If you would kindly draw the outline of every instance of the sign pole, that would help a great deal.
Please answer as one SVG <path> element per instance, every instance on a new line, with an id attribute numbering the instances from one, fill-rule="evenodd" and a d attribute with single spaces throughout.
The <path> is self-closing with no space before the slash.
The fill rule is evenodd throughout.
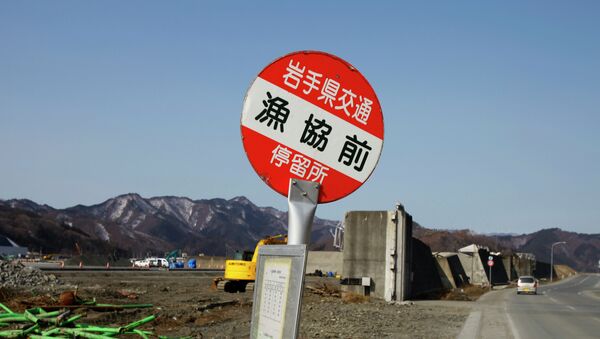
<path id="1" fill-rule="evenodd" d="M 320 185 L 315 182 L 300 180 L 292 178 L 290 182 L 288 200 L 288 240 L 287 245 L 308 245 L 310 241 L 311 232 L 318 201 Z M 293 338 L 297 338 L 299 331 L 301 319 L 302 299 L 304 287 L 304 276 L 306 267 L 301 271 L 303 272 L 301 285 L 300 300 L 298 304 L 296 327 Z"/>
<path id="2" fill-rule="evenodd" d="M 310 235 L 314 217 L 318 202 L 319 188 L 319 183 L 301 180 L 291 178 L 290 181 L 288 201 L 289 210 L 288 215 L 288 245 L 299 245 L 304 244 L 308 245 L 310 241 Z"/>
<path id="3" fill-rule="evenodd" d="M 374 90 L 363 75 L 353 66 L 339 57 L 324 52 L 312 51 L 298 51 L 280 57 L 263 69 L 254 80 L 245 97 L 241 121 L 241 135 L 246 154 L 257 174 L 268 186 L 288 199 L 288 245 L 273 245 L 260 247 L 258 256 L 250 338 L 298 338 L 307 251 L 317 205 L 338 200 L 354 192 L 368 179 L 378 162 L 383 147 L 384 127 L 381 107 Z"/>

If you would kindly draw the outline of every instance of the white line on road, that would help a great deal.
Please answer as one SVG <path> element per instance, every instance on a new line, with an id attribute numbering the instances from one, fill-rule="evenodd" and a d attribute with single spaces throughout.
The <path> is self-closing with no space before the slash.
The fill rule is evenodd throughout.
<path id="1" fill-rule="evenodd" d="M 565 305 L 565 306 L 574 311 L 576 310 L 573 306 L 567 305 Z"/>
<path id="2" fill-rule="evenodd" d="M 590 277 L 588 276 L 585 277 L 585 278 L 580 281 L 577 285 L 580 285 Z"/>
<path id="3" fill-rule="evenodd" d="M 508 311 L 506 301 L 504 305 L 504 309 L 507 319 L 508 319 L 508 323 L 514 339 L 520 339 L 520 336 L 512 319 Z"/>
<path id="4" fill-rule="evenodd" d="M 558 301 L 555 299 L 551 297 L 548 297 L 551 301 L 558 304 Z"/>

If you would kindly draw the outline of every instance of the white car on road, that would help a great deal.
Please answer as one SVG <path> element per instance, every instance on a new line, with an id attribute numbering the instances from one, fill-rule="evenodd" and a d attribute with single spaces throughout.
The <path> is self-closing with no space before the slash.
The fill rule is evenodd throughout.
<path id="1" fill-rule="evenodd" d="M 538 280 L 531 276 L 522 276 L 518 278 L 517 287 L 517 294 L 525 293 L 536 294 L 537 294 Z"/>

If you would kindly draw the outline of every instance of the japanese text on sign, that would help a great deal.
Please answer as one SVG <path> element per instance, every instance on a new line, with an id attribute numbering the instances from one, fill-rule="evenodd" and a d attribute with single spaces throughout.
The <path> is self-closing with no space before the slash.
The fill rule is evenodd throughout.
<path id="1" fill-rule="evenodd" d="M 322 185 L 329 169 L 329 168 L 315 161 L 313 161 L 299 153 L 294 153 L 289 149 L 280 145 L 278 145 L 272 152 L 271 163 L 278 167 L 292 163 L 289 167 L 289 172 L 303 179 L 318 182 Z"/>
<path id="2" fill-rule="evenodd" d="M 284 84 L 293 89 L 297 89 L 302 85 L 304 94 L 309 95 L 313 92 L 318 101 L 322 101 L 331 108 L 344 112 L 346 116 L 362 124 L 367 125 L 372 109 L 373 100 L 353 92 L 352 89 L 344 88 L 340 82 L 330 78 L 323 78 L 323 74 L 314 71 L 309 69 L 305 66 L 301 66 L 300 62 L 295 62 L 291 58 L 283 76 Z"/>

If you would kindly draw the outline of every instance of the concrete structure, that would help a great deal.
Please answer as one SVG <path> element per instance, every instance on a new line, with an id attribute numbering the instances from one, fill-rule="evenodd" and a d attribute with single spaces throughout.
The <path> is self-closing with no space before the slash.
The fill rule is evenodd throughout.
<path id="1" fill-rule="evenodd" d="M 504 263 L 503 257 L 492 252 L 486 247 L 473 244 L 459 249 L 459 258 L 471 284 L 478 285 L 490 285 L 490 268 L 487 264 L 488 259 L 490 256 L 493 258 L 494 264 L 491 269 L 491 278 L 493 284 L 504 284 L 508 283 L 509 279 Z"/>
<path id="2" fill-rule="evenodd" d="M 488 252 L 487 248 L 481 247 L 477 245 L 473 244 L 459 249 L 458 256 L 462 266 L 468 277 L 470 284 L 477 285 L 485 285 L 489 284 L 485 270 L 480 253 L 480 250 L 484 250 Z"/>
<path id="3" fill-rule="evenodd" d="M 518 276 L 528 275 L 532 275 L 536 268 L 536 258 L 534 254 L 530 253 L 515 253 L 513 256 L 513 268 L 517 277 L 512 279 L 518 278 Z"/>
<path id="4" fill-rule="evenodd" d="M 394 211 L 353 211 L 346 213 L 343 258 L 343 272 L 342 276 L 349 285 L 342 286 L 343 290 L 358 293 L 363 292 L 365 287 L 353 284 L 361 281 L 364 276 L 370 278 L 368 290 L 371 296 L 384 299 L 388 301 L 409 299 L 411 295 L 411 287 L 412 225 L 412 218 L 400 204 Z"/>
<path id="5" fill-rule="evenodd" d="M 337 251 L 309 251 L 307 261 L 306 273 L 313 273 L 317 270 L 324 272 L 322 273 L 331 272 L 341 274 L 343 267 L 343 252 Z"/>
<path id="6" fill-rule="evenodd" d="M 535 268 L 532 273 L 532 275 L 538 279 L 546 279 L 550 280 L 550 264 L 545 262 L 537 261 L 535 263 Z"/>
<path id="7" fill-rule="evenodd" d="M 463 286 L 468 283 L 468 278 L 462 266 L 457 253 L 451 252 L 437 252 L 433 253 L 435 260 L 436 258 L 438 272 L 440 276 L 441 282 L 444 289 L 452 289 Z"/>
<path id="8" fill-rule="evenodd" d="M 22 247 L 18 245 L 13 241 L 10 238 L 0 235 L 0 257 L 6 257 L 10 256 L 13 257 L 20 257 L 18 256 L 24 257 L 28 254 L 28 247 Z"/>
<path id="9" fill-rule="evenodd" d="M 410 298 L 427 298 L 432 296 L 437 297 L 437 293 L 442 291 L 443 287 L 437 267 L 437 261 L 433 256 L 430 247 L 418 239 L 412 238 L 411 272 L 410 291 Z"/>

